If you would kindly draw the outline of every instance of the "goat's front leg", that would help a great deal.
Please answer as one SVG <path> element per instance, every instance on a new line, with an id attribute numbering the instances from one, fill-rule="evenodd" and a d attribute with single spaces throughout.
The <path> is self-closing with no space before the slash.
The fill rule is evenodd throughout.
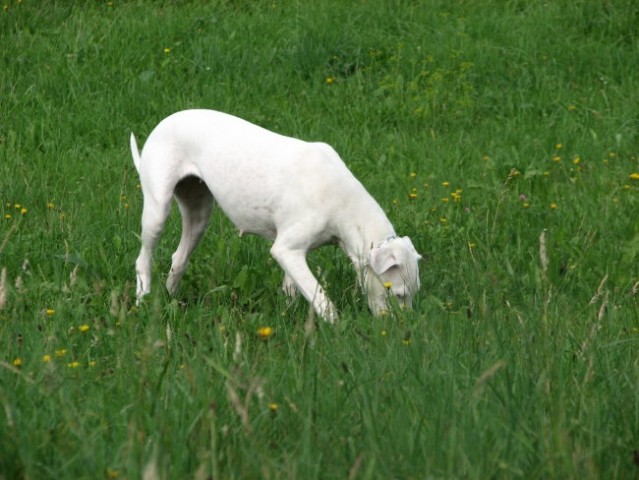
<path id="1" fill-rule="evenodd" d="M 298 292 L 297 287 L 293 279 L 287 274 L 285 274 L 282 284 L 282 289 L 289 299 L 289 300 L 293 300 L 297 296 Z"/>
<path id="2" fill-rule="evenodd" d="M 313 307 L 316 313 L 329 323 L 334 323 L 337 319 L 336 309 L 312 273 L 306 261 L 306 250 L 293 249 L 285 245 L 285 243 L 277 240 L 271 249 L 272 255 L 285 272 L 285 281 L 284 279 L 285 291 L 289 294 L 293 290 L 291 287 L 297 286 L 297 288 Z"/>

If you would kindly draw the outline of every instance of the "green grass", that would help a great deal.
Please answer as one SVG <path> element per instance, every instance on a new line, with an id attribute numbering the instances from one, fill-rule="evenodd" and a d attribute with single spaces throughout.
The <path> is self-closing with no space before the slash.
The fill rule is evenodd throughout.
<path id="1" fill-rule="evenodd" d="M 0 478 L 416 478 L 635 478 L 639 471 L 632 457 L 639 448 L 639 223 L 639 181 L 630 175 L 639 172 L 639 9 L 633 0 L 537 1 L 216 1 L 44 2 L 4 0 L 0 23 L 0 269 L 6 269 L 0 329 Z M 422 289 L 413 311 L 371 319 L 346 257 L 330 247 L 310 255 L 342 315 L 338 326 L 309 322 L 306 302 L 286 303 L 279 291 L 282 275 L 269 255 L 267 241 L 238 237 L 232 226 L 218 211 L 175 300 L 167 297 L 161 287 L 180 233 L 176 211 L 157 250 L 154 292 L 140 309 L 132 308 L 141 198 L 127 143 L 132 129 L 142 142 L 162 117 L 191 106 L 223 110 L 287 135 L 331 143 L 387 212 L 399 233 L 410 236 L 425 259 L 421 266 Z M 265 325 L 276 332 L 265 342 L 256 333 Z"/>

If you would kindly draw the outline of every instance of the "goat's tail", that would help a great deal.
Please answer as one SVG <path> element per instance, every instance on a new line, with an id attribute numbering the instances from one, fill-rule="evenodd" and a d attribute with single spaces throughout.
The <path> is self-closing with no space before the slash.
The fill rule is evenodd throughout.
<path id="1" fill-rule="evenodd" d="M 131 133 L 130 142 L 131 151 L 132 155 L 134 164 L 137 171 L 139 172 L 140 168 L 140 162 L 141 162 L 139 150 L 137 144 L 136 139 L 133 132 Z"/>

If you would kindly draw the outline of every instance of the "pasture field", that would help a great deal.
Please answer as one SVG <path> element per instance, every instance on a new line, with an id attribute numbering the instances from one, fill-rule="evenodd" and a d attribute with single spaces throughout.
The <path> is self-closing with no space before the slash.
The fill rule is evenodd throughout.
<path id="1" fill-rule="evenodd" d="M 68 1 L 2 0 L 0 15 L 0 347 L 0 479 L 250 479 L 638 478 L 639 472 L 639 5 L 633 0 L 360 0 Z M 409 235 L 424 258 L 421 267 L 422 289 L 413 310 L 372 319 L 345 255 L 333 248 L 320 249 L 309 257 L 342 315 L 336 327 L 314 319 L 302 299 L 288 305 L 279 289 L 283 275 L 269 255 L 269 243 L 257 238 L 239 238 L 231 223 L 218 211 L 175 299 L 167 297 L 162 286 L 181 227 L 175 210 L 157 250 L 154 291 L 139 309 L 134 306 L 136 259 L 142 199 L 127 142 L 132 129 L 141 144 L 160 119 L 186 107 L 223 110 L 283 134 L 330 143 L 387 212 L 400 235 Z"/>

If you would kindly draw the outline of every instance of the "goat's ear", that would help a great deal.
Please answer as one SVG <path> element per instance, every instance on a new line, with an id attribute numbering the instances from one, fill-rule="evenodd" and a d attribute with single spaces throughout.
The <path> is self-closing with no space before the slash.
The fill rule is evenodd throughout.
<path id="1" fill-rule="evenodd" d="M 398 264 L 398 262 L 392 250 L 389 246 L 385 245 L 369 251 L 369 263 L 374 272 L 378 275 L 380 275 Z"/>
<path id="2" fill-rule="evenodd" d="M 407 247 L 416 255 L 417 259 L 418 260 L 422 259 L 422 257 L 416 250 L 412 243 L 412 242 L 408 236 L 404 236 L 406 237 L 402 237 L 402 239 Z"/>

